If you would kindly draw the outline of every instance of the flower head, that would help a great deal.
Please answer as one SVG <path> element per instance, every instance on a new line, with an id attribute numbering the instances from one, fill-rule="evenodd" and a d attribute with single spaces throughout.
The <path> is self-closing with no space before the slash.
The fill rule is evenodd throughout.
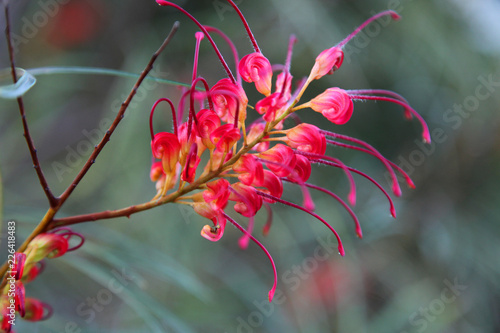
<path id="1" fill-rule="evenodd" d="M 336 87 L 330 88 L 310 100 L 299 103 L 311 82 L 335 71 L 341 66 L 344 58 L 343 47 L 366 25 L 384 15 L 399 17 L 393 11 L 385 11 L 370 18 L 345 39 L 339 43 L 326 49 L 318 55 L 308 77 L 297 81 L 294 85 L 291 73 L 292 46 L 297 42 L 296 36 L 291 35 L 284 64 L 273 64 L 263 55 L 242 13 L 232 0 L 227 0 L 240 17 L 251 42 L 255 52 L 246 55 L 238 61 L 238 55 L 228 37 L 215 28 L 206 28 L 182 8 L 168 1 L 156 0 L 160 5 L 176 8 L 193 20 L 211 44 L 229 77 L 218 79 L 211 88 L 206 81 L 197 75 L 197 66 L 199 46 L 202 41 L 201 33 L 197 34 L 194 66 L 190 91 L 184 94 L 180 101 L 189 94 L 191 102 L 187 119 L 183 122 L 183 103 L 179 107 L 179 128 L 174 116 L 174 133 L 160 132 L 152 137 L 153 157 L 162 161 L 154 163 L 150 173 L 151 177 L 163 189 L 152 199 L 190 205 L 197 213 L 212 222 L 202 227 L 201 236 L 211 241 L 221 240 L 228 221 L 244 234 L 239 241 L 240 248 L 246 248 L 251 240 L 267 254 L 273 266 L 274 283 L 269 293 L 271 301 L 278 280 L 274 262 L 266 249 L 252 234 L 254 224 L 258 223 L 257 214 L 263 205 L 268 211 L 268 220 L 263 229 L 267 235 L 272 220 L 271 205 L 278 202 L 308 214 L 323 223 L 337 237 L 339 254 L 344 255 L 344 248 L 337 232 L 327 221 L 314 212 L 314 201 L 308 189 L 318 190 L 334 198 L 354 218 L 356 235 L 362 236 L 360 223 L 349 205 L 338 195 L 322 187 L 308 183 L 314 163 L 341 169 L 345 174 L 352 190 L 347 194 L 347 202 L 354 206 L 356 199 L 356 190 L 353 173 L 366 178 L 378 187 L 389 200 L 391 214 L 395 216 L 393 203 L 386 191 L 373 178 L 343 163 L 339 158 L 330 156 L 326 145 L 352 149 L 372 155 L 382 162 L 391 173 L 394 193 L 400 195 L 399 184 L 395 175 L 396 171 L 402 173 L 409 185 L 414 185 L 403 170 L 387 160 L 374 148 L 360 140 L 321 129 L 300 119 L 298 111 L 309 108 L 320 113 L 336 125 L 347 124 L 353 113 L 353 100 L 381 100 L 395 103 L 403 107 L 406 115 L 414 116 L 420 120 L 424 129 L 423 138 L 431 140 L 425 123 L 405 99 L 395 93 L 382 90 L 346 90 Z M 214 31 L 230 43 L 237 64 L 237 78 L 234 77 L 210 35 Z M 302 206 L 286 200 L 283 181 L 289 182 L 289 186 L 300 186 L 303 197 Z M 253 84 L 263 97 L 249 103 L 240 79 Z M 249 220 L 245 229 L 226 212 L 228 201 L 234 202 L 234 211 Z M 178 169 L 181 170 L 179 188 L 170 196 L 165 193 L 174 187 Z M 207 161 L 198 179 L 196 171 L 199 163 Z M 203 82 L 205 91 L 197 93 L 195 88 L 198 82 Z M 272 82 L 273 70 L 281 72 L 277 75 L 274 92 Z M 247 117 L 250 113 L 256 119 L 249 125 Z M 193 104 L 194 99 L 200 102 L 198 108 Z M 169 99 L 163 99 L 170 103 L 174 115 L 174 108 Z M 292 84 L 297 89 L 292 92 Z"/>

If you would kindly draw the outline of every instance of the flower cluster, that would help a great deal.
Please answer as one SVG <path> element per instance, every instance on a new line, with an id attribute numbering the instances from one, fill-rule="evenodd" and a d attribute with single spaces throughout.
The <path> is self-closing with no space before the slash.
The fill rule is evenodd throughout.
<path id="1" fill-rule="evenodd" d="M 344 56 L 342 47 L 370 22 L 384 15 L 390 15 L 394 19 L 400 18 L 394 11 L 385 11 L 370 18 L 339 44 L 325 50 L 318 55 L 308 77 L 294 81 L 290 71 L 293 46 L 297 39 L 292 35 L 284 64 L 272 64 L 262 53 L 245 19 L 233 1 L 228 0 L 240 16 L 255 51 L 239 59 L 236 49 L 228 37 L 216 28 L 204 26 L 180 7 L 168 1 L 156 0 L 159 5 L 173 7 L 184 13 L 197 24 L 201 31 L 195 34 L 196 46 L 191 88 L 185 89 L 176 110 L 170 99 L 162 98 L 155 103 L 150 115 L 151 144 L 154 161 L 151 168 L 151 180 L 156 183 L 157 193 L 153 200 L 168 198 L 177 203 L 189 205 L 200 215 L 212 221 L 201 229 L 201 235 L 211 241 L 218 241 L 223 235 L 228 221 L 244 233 L 238 244 L 244 249 L 251 240 L 263 249 L 271 261 L 275 275 L 274 284 L 269 293 L 269 301 L 273 296 L 277 280 L 274 262 L 264 246 L 252 235 L 255 215 L 264 206 L 270 214 L 262 232 L 268 233 L 272 218 L 270 205 L 278 202 L 306 212 L 318 219 L 336 235 L 340 254 L 344 256 L 344 250 L 339 236 L 330 224 L 314 212 L 314 204 L 309 194 L 309 189 L 320 190 L 336 199 L 354 218 L 356 234 L 362 238 L 362 231 L 358 220 L 351 208 L 356 202 L 356 190 L 353 173 L 359 174 L 375 184 L 389 200 L 391 215 L 395 217 L 394 205 L 387 192 L 371 177 L 326 154 L 327 145 L 338 146 L 365 152 L 380 160 L 392 175 L 392 190 L 397 197 L 401 191 L 395 171 L 402 174 L 411 188 L 414 184 L 406 173 L 379 153 L 374 147 L 360 140 L 324 130 L 300 120 L 297 111 L 308 108 L 320 113 L 333 124 L 342 125 L 349 121 L 353 113 L 353 102 L 361 100 L 377 100 L 400 104 L 408 118 L 415 116 L 423 124 L 423 141 L 430 142 L 429 131 L 424 121 L 402 96 L 390 91 L 380 90 L 346 90 L 333 86 L 305 103 L 301 101 L 304 92 L 312 82 L 341 68 Z M 311 174 L 312 164 L 322 164 L 342 169 L 351 185 L 346 202 L 333 192 L 307 182 Z M 204 37 L 211 43 L 228 75 L 211 86 L 197 72 L 199 46 Z M 168 102 L 173 116 L 174 132 L 153 132 L 153 113 L 160 102 Z M 213 40 L 211 34 L 220 35 L 231 46 L 237 65 L 236 78 L 232 73 Z M 282 198 L 284 182 L 290 182 L 301 188 L 305 200 L 302 205 L 292 203 Z M 250 105 L 242 81 L 252 83 L 263 98 Z M 228 205 L 249 221 L 245 229 L 227 214 Z M 259 114 L 257 120 L 247 124 L 247 116 L 250 112 Z M 196 88 L 200 82 L 203 89 Z"/>
<path id="2" fill-rule="evenodd" d="M 13 324 L 15 326 L 15 315 L 17 311 L 23 319 L 30 321 L 37 321 L 44 320 L 50 317 L 52 313 L 52 309 L 49 305 L 34 298 L 25 297 L 25 289 L 24 285 L 32 281 L 43 271 L 45 258 L 56 258 L 61 256 L 70 251 L 76 250 L 82 246 L 84 242 L 83 236 L 67 228 L 59 228 L 47 233 L 38 234 L 29 244 L 27 248 L 24 252 L 16 252 L 9 261 L 10 270 L 8 272 L 6 285 L 0 293 L 0 316 L 1 330 L 4 332 L 11 332 Z M 73 237 L 80 239 L 77 245 L 70 247 L 70 242 Z"/>

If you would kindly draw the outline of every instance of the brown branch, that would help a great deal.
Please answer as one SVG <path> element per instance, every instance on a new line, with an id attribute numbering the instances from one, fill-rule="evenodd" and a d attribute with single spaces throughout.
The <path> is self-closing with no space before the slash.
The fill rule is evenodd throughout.
<path id="1" fill-rule="evenodd" d="M 39 162 L 36 149 L 30 133 L 26 118 L 24 105 L 22 97 L 18 97 L 17 101 L 22 121 L 24 132 L 24 136 L 28 146 L 34 168 L 39 179 L 39 181 L 51 207 L 55 207 L 59 200 L 54 196 L 49 187 Z M 6 27 L 5 31 L 9 54 L 10 64 L 13 81 L 16 84 L 18 80 L 15 68 L 14 51 L 12 44 L 9 11 L 8 3 L 4 3 L 5 16 L 6 22 Z"/>

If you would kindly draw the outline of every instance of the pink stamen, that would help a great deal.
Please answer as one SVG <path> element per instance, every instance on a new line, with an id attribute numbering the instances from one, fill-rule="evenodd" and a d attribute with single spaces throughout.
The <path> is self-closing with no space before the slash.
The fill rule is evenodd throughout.
<path id="1" fill-rule="evenodd" d="M 303 205 L 307 210 L 314 211 L 315 207 L 314 203 L 306 186 L 304 186 L 304 182 L 298 182 L 297 184 L 301 187 L 303 196 Z M 257 158 L 259 161 L 263 163 L 276 165 L 288 170 L 291 176 L 297 179 L 301 179 L 298 175 L 295 170 L 287 165 L 274 161 L 269 160 L 261 158 Z"/>
<path id="2" fill-rule="evenodd" d="M 353 38 L 365 27 L 372 22 L 383 16 L 388 15 L 389 15 L 395 20 L 399 20 L 401 16 L 394 11 L 392 10 L 387 10 L 382 12 L 381 12 L 373 16 L 367 20 L 357 28 L 349 35 L 342 41 L 338 44 L 336 46 L 340 48 L 344 46 Z"/>
<path id="3" fill-rule="evenodd" d="M 269 292 L 268 295 L 269 302 L 271 302 L 273 298 L 277 285 L 277 273 L 274 261 L 267 249 L 255 238 L 250 234 L 240 225 L 233 219 L 224 212 L 222 212 L 222 213 L 226 219 L 230 221 L 233 225 L 243 233 L 246 235 L 253 241 L 263 250 L 270 261 L 272 265 L 274 277 L 274 282 L 273 286 Z"/>
<path id="4" fill-rule="evenodd" d="M 398 99 L 403 102 L 409 105 L 409 103 L 404 97 L 399 94 L 389 90 L 379 89 L 358 89 L 354 90 L 348 90 L 349 93 L 358 94 L 362 95 L 365 94 L 378 94 L 385 95 Z M 410 110 L 406 108 L 405 109 L 405 117 L 408 119 L 412 119 L 412 115 Z"/>
<path id="5" fill-rule="evenodd" d="M 213 110 L 213 103 L 210 94 L 210 89 L 205 79 L 201 77 L 197 77 L 199 78 L 194 79 L 190 90 L 190 105 L 188 121 L 188 126 L 187 139 L 189 140 L 191 132 L 192 126 L 192 120 L 194 119 L 195 124 L 198 125 L 198 123 L 196 115 L 194 109 L 194 95 L 195 87 L 198 82 L 202 82 L 206 91 L 208 103 L 209 103 L 209 108 Z"/>
<path id="6" fill-rule="evenodd" d="M 331 196 L 337 200 L 348 212 L 351 216 L 354 221 L 356 230 L 356 233 L 360 239 L 363 237 L 362 233 L 362 229 L 359 221 L 356 215 L 353 211 L 339 196 L 332 192 L 324 188 L 308 183 L 304 184 L 309 187 L 323 192 Z"/>
<path id="7" fill-rule="evenodd" d="M 238 244 L 242 250 L 244 250 L 248 248 L 249 243 L 249 239 L 250 239 L 247 234 L 245 234 L 238 240 Z M 250 217 L 247 229 L 248 234 L 252 234 L 253 229 L 254 225 L 254 217 Z"/>
<path id="8" fill-rule="evenodd" d="M 403 106 L 407 110 L 413 114 L 420 122 L 423 129 L 422 136 L 425 143 L 431 143 L 431 138 L 429 129 L 425 121 L 411 106 L 404 102 L 398 99 L 389 97 L 361 95 L 353 94 L 348 95 L 354 100 L 358 99 L 361 100 L 375 100 L 391 102 Z"/>
<path id="9" fill-rule="evenodd" d="M 204 36 L 203 33 L 197 32 L 195 34 L 196 41 L 195 52 L 193 68 L 192 81 L 193 81 L 196 79 L 197 75 L 197 71 L 199 54 L 199 50 L 201 42 Z"/>
<path id="10" fill-rule="evenodd" d="M 321 130 L 321 133 L 329 137 L 336 138 L 356 143 L 365 147 L 369 149 L 384 165 L 390 174 L 393 182 L 393 190 L 394 194 L 398 197 L 402 195 L 401 189 L 398 182 L 397 176 L 385 157 L 374 148 L 374 147 L 363 141 L 355 138 L 339 134 L 323 130 Z M 335 144 L 335 141 L 328 140 L 329 143 Z M 358 148 L 360 147 L 355 147 Z"/>
<path id="11" fill-rule="evenodd" d="M 240 10 L 232 0 L 227 0 L 236 11 L 238 14 L 245 28 L 253 46 L 255 52 L 262 53 L 259 48 L 258 46 L 255 38 L 245 18 Z"/>
<path id="12" fill-rule="evenodd" d="M 264 236 L 267 236 L 270 230 L 272 224 L 273 216 L 273 212 L 270 206 L 271 205 L 266 202 L 263 203 L 263 204 L 267 211 L 267 220 L 263 228 L 262 232 Z"/>
<path id="13" fill-rule="evenodd" d="M 239 62 L 239 57 L 238 52 L 234 44 L 230 38 L 224 33 L 220 30 L 214 27 L 208 26 L 204 26 L 208 32 L 213 32 L 217 34 L 223 38 L 229 46 L 230 47 L 234 58 L 236 68 Z M 242 82 L 240 73 L 236 70 L 236 76 L 239 86 Z"/>
<path id="14" fill-rule="evenodd" d="M 347 167 L 350 171 L 358 174 L 362 176 L 370 181 L 381 190 L 388 200 L 390 205 L 390 212 L 392 217 L 396 218 L 396 211 L 392 200 L 389 195 L 381 185 L 371 177 L 364 173 L 358 170 L 351 167 Z M 339 168 L 342 168 L 342 166 L 336 163 L 318 159 L 311 159 L 311 162 L 313 162 L 331 166 Z"/>
<path id="15" fill-rule="evenodd" d="M 293 150 L 299 154 L 305 156 L 311 159 L 325 159 L 335 163 L 341 167 L 344 171 L 347 177 L 350 184 L 350 192 L 348 196 L 348 200 L 351 205 L 355 207 L 356 201 L 356 187 L 354 179 L 350 172 L 350 168 L 341 161 L 339 159 L 328 156 L 310 153 L 297 150 Z"/>
<path id="16" fill-rule="evenodd" d="M 341 147 L 355 150 L 367 153 L 380 159 L 380 158 L 377 154 L 370 150 L 363 148 L 338 142 L 331 140 L 327 140 L 327 144 L 328 143 Z M 401 168 L 396 164 L 393 162 L 389 160 L 384 158 L 387 163 L 389 163 L 391 167 L 395 169 L 404 177 L 407 184 L 410 188 L 414 189 L 415 185 L 409 175 Z"/>
<path id="17" fill-rule="evenodd" d="M 293 48 L 294 44 L 298 41 L 297 40 L 296 36 L 292 34 L 290 37 L 289 42 L 286 59 L 285 66 L 286 71 L 289 72 L 291 67 L 291 63 Z"/>
<path id="18" fill-rule="evenodd" d="M 171 2 L 162 0 L 155 0 L 159 5 L 166 6 L 170 6 L 175 8 L 181 12 L 194 22 L 200 29 L 205 35 L 210 42 L 219 59 L 225 70 L 228 76 L 233 83 L 237 83 L 232 73 L 217 47 L 215 43 L 211 37 L 208 32 L 201 23 L 185 10 L 181 7 Z"/>
<path id="19" fill-rule="evenodd" d="M 258 194 L 262 196 L 281 203 L 283 204 L 303 211 L 318 219 L 319 220 L 332 231 L 337 239 L 338 243 L 338 250 L 341 256 L 345 256 L 345 252 L 340 238 L 338 234 L 332 226 L 322 218 L 318 215 L 300 206 L 282 199 L 273 196 L 260 191 L 256 190 Z"/>
<path id="20" fill-rule="evenodd" d="M 171 100 L 167 98 L 161 98 L 155 102 L 150 113 L 150 129 L 151 137 L 152 141 L 154 139 L 153 122 L 152 122 L 155 109 L 160 102 L 164 101 L 168 102 L 171 108 L 172 113 L 174 133 L 175 136 L 179 136 L 177 134 L 177 126 L 176 113 L 175 108 Z"/>

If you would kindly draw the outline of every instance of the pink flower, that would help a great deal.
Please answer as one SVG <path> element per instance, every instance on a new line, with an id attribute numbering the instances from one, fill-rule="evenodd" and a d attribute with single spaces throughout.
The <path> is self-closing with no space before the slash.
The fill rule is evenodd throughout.
<path id="1" fill-rule="evenodd" d="M 212 132 L 210 136 L 212 143 L 216 145 L 216 150 L 223 152 L 228 152 L 233 146 L 241 137 L 240 131 L 231 124 L 226 124 L 219 127 Z"/>
<path id="2" fill-rule="evenodd" d="M 263 187 L 267 190 L 262 190 L 262 192 L 270 194 L 275 197 L 281 198 L 283 191 L 283 187 L 282 182 L 279 177 L 272 172 L 268 170 L 264 170 L 264 179 L 259 182 L 256 179 L 252 185 L 256 187 Z M 267 198 L 263 198 L 263 200 L 269 203 L 274 203 L 274 201 Z"/>
<path id="3" fill-rule="evenodd" d="M 306 182 L 309 178 L 311 174 L 311 163 L 308 158 L 302 155 L 300 155 L 296 154 L 296 162 L 295 166 L 293 170 L 294 172 L 289 174 L 287 178 L 300 184 Z"/>
<path id="4" fill-rule="evenodd" d="M 342 50 L 335 46 L 321 52 L 317 57 L 314 65 L 312 70 L 310 74 L 310 78 L 315 80 L 320 78 L 329 73 L 333 73 L 333 71 L 337 70 L 342 64 L 344 58 L 344 54 Z"/>
<path id="5" fill-rule="evenodd" d="M 296 162 L 296 158 L 295 154 L 291 148 L 282 144 L 278 144 L 266 151 L 259 154 L 259 156 L 264 160 L 272 162 L 270 163 L 265 163 L 267 167 L 279 177 L 284 177 L 288 176 L 295 166 Z"/>
<path id="6" fill-rule="evenodd" d="M 285 106 L 287 105 L 287 100 L 285 100 L 280 92 L 276 92 L 262 99 L 256 104 L 255 108 L 258 113 L 264 115 L 263 118 L 266 122 L 271 122 L 275 120 L 276 114 L 279 111 Z"/>
<path id="7" fill-rule="evenodd" d="M 166 174 L 174 174 L 176 165 L 179 160 L 179 154 L 181 147 L 178 138 L 174 134 L 165 132 L 160 132 L 155 135 L 151 143 L 154 158 L 161 159 L 163 168 Z"/>
<path id="8" fill-rule="evenodd" d="M 226 78 L 218 81 L 210 90 L 210 96 L 212 97 L 214 105 L 214 110 L 222 120 L 229 123 L 234 121 L 237 109 L 239 114 L 238 121 L 244 121 L 246 117 L 246 110 L 248 102 L 248 99 L 243 88 L 239 85 Z"/>
<path id="9" fill-rule="evenodd" d="M 217 180 L 207 183 L 207 187 L 208 189 L 203 192 L 203 197 L 205 201 L 210 204 L 213 210 L 217 211 L 221 209 L 224 209 L 227 203 L 230 194 L 229 189 L 230 183 L 226 180 L 222 178 Z"/>
<path id="10" fill-rule="evenodd" d="M 228 200 L 237 202 L 234 207 L 235 211 L 241 214 L 246 217 L 253 217 L 262 206 L 262 199 L 256 192 L 254 187 L 248 186 L 238 182 L 230 186 L 232 190 Z"/>
<path id="11" fill-rule="evenodd" d="M 209 149 L 215 148 L 215 146 L 210 139 L 210 134 L 217 128 L 221 126 L 221 120 L 217 115 L 215 111 L 207 109 L 203 109 L 197 114 L 198 124 L 198 133 L 201 139 L 203 144 Z"/>
<path id="12" fill-rule="evenodd" d="M 351 117 L 353 112 L 353 102 L 345 90 L 338 88 L 328 88 L 326 91 L 312 99 L 308 104 L 315 112 L 320 112 L 329 120 L 333 123 L 340 125 L 347 123 Z"/>
<path id="13" fill-rule="evenodd" d="M 261 162 L 259 162 L 255 156 L 251 154 L 246 154 L 242 156 L 238 160 L 234 165 L 232 170 L 239 174 L 238 178 L 242 183 L 246 185 L 250 185 L 254 182 L 261 183 L 264 179 L 264 170 Z"/>
<path id="14" fill-rule="evenodd" d="M 262 94 L 268 96 L 271 91 L 272 69 L 271 65 L 268 59 L 259 52 L 254 52 L 243 57 L 240 61 L 238 66 L 238 70 L 243 80 L 247 82 L 254 82 L 257 90 Z"/>
<path id="15" fill-rule="evenodd" d="M 322 155 L 324 155 L 326 150 L 326 140 L 325 136 L 320 133 L 320 129 L 312 124 L 303 123 L 287 131 L 287 143 L 290 147 L 298 149 L 298 150 L 312 153 Z"/>

